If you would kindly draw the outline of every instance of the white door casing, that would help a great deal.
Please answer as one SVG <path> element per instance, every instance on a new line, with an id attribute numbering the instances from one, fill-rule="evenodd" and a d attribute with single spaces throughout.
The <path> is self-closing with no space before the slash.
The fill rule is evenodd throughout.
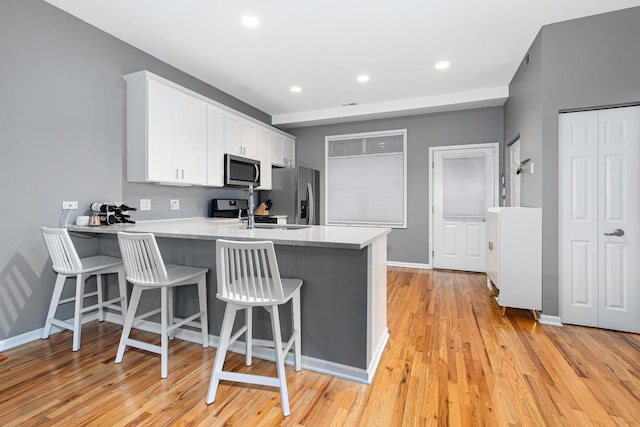
<path id="1" fill-rule="evenodd" d="M 433 268 L 484 272 L 486 252 L 486 216 L 487 208 L 498 204 L 498 143 L 430 148 L 430 158 L 432 165 L 431 175 L 430 202 L 432 211 L 430 229 Z"/>
<path id="2" fill-rule="evenodd" d="M 560 197 L 561 201 L 560 220 L 560 261 L 561 317 L 563 322 L 640 333 L 640 251 L 637 237 L 640 230 L 640 194 L 638 190 L 640 179 L 640 106 L 564 114 L 560 115 Z"/>
<path id="3" fill-rule="evenodd" d="M 515 207 L 521 207 L 521 186 L 522 174 L 517 174 L 520 167 L 520 139 L 518 139 L 509 146 L 509 150 L 510 168 L 509 172 L 510 180 L 510 206 Z"/>

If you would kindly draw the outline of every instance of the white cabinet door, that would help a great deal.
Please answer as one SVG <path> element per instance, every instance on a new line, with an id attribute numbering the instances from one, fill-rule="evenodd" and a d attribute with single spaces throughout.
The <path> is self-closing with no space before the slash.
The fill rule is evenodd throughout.
<path id="1" fill-rule="evenodd" d="M 172 182 L 176 179 L 173 158 L 173 137 L 174 133 L 173 118 L 173 109 L 174 91 L 169 88 L 154 81 L 148 81 L 146 92 L 136 94 L 145 98 L 141 100 L 142 109 L 146 104 L 146 133 L 144 129 L 136 136 L 128 135 L 128 152 L 132 153 L 136 149 L 146 147 L 147 152 L 142 154 L 140 160 L 146 164 L 146 176 L 144 180 L 159 182 Z M 144 127 L 144 114 L 143 112 L 141 126 Z M 143 169 L 138 166 L 139 170 L 133 172 L 137 174 Z M 128 123 L 129 129 L 133 127 L 134 123 Z M 129 114 L 135 113 L 129 108 Z M 130 157 L 129 162 L 133 162 Z M 128 100 L 132 102 L 136 100 Z"/>
<path id="2" fill-rule="evenodd" d="M 147 100 L 146 104 L 147 114 L 147 132 L 146 141 L 129 141 L 128 144 L 146 144 L 147 181 L 158 182 L 193 184 L 205 184 L 206 178 L 206 103 L 153 80 L 149 80 L 147 87 Z"/>
<path id="3" fill-rule="evenodd" d="M 640 177 L 640 106 L 563 114 L 560 115 L 560 214 L 560 256 L 561 316 L 563 322 L 640 333 L 640 272 L 638 236 L 640 232 L 640 193 L 636 190 Z"/>
<path id="4" fill-rule="evenodd" d="M 240 156 L 242 156 L 242 118 L 228 112 L 224 112 L 224 152 L 230 154 Z"/>
<path id="5" fill-rule="evenodd" d="M 219 108 L 208 104 L 207 109 L 207 186 L 223 187 L 224 183 L 224 112 Z"/>
<path id="6" fill-rule="evenodd" d="M 256 124 L 243 118 L 242 123 L 242 135 L 241 139 L 242 143 L 242 156 L 248 158 L 257 159 L 257 142 Z"/>
<path id="7" fill-rule="evenodd" d="M 270 190 L 272 187 L 272 167 L 270 157 L 271 153 L 269 141 L 269 130 L 261 126 L 257 126 L 256 132 L 257 134 L 257 158 L 260 162 L 260 185 L 258 188 L 262 190 Z"/>
<path id="8" fill-rule="evenodd" d="M 283 136 L 280 134 L 271 132 L 269 135 L 270 157 L 272 164 L 278 166 L 285 167 L 286 164 L 283 153 Z"/>
<path id="9" fill-rule="evenodd" d="M 282 150 L 285 164 L 286 167 L 291 167 L 291 168 L 295 167 L 295 140 L 291 138 L 287 137 L 283 137 L 283 146 Z"/>
<path id="10" fill-rule="evenodd" d="M 207 107 L 205 103 L 195 98 L 185 94 L 177 93 L 174 99 L 174 165 L 176 181 L 182 183 L 204 185 L 207 179 L 206 173 L 207 161 L 206 151 L 207 147 Z"/>

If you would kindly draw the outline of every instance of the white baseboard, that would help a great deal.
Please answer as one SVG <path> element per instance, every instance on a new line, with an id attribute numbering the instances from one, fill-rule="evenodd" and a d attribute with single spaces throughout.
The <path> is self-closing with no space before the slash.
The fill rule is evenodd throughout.
<path id="1" fill-rule="evenodd" d="M 4 351 L 41 339 L 44 327 L 23 334 L 8 338 L 4 340 L 0 340 L 0 351 Z M 97 319 L 97 313 L 94 313 L 83 316 L 82 323 L 84 324 L 93 321 Z M 56 334 L 64 330 L 52 325 L 50 335 Z M 73 320 L 69 319 L 66 321 L 70 322 Z"/>
<path id="2" fill-rule="evenodd" d="M 367 369 L 367 379 L 366 383 L 371 384 L 373 380 L 374 376 L 376 372 L 384 350 L 388 341 L 389 335 L 388 328 L 385 327 L 382 339 L 379 340 L 379 344 L 374 353 L 371 361 Z"/>
<path id="3" fill-rule="evenodd" d="M 538 320 L 539 323 L 542 324 L 554 326 L 563 326 L 561 319 L 559 316 L 549 316 L 551 315 L 540 314 Z"/>
<path id="4" fill-rule="evenodd" d="M 387 261 L 387 266 L 396 267 L 408 268 L 423 269 L 432 269 L 431 264 L 413 263 L 402 262 L 392 261 Z"/>
<path id="5" fill-rule="evenodd" d="M 370 384 L 389 336 L 386 330 L 386 335 L 376 352 L 376 356 L 367 370 L 307 356 L 302 356 L 302 368 L 308 370 L 366 384 Z M 43 328 L 0 341 L 0 351 L 7 350 L 37 340 L 41 338 Z M 201 343 L 201 333 L 197 331 L 178 329 L 175 334 L 176 338 L 199 344 Z M 136 323 L 134 328 L 154 333 L 160 334 L 160 324 L 143 320 Z M 275 361 L 275 354 L 268 349 L 254 346 L 253 353 L 256 357 L 267 360 Z M 107 312 L 104 320 L 121 326 L 123 322 L 120 314 Z M 236 342 L 230 346 L 230 350 L 236 353 L 244 354 L 245 347 L 243 342 Z M 219 336 L 209 335 L 209 346 L 218 347 L 219 343 Z M 97 314 L 83 316 L 83 324 L 97 319 Z M 285 363 L 293 366 L 293 356 L 290 352 L 285 358 Z M 51 331 L 51 335 L 62 330 L 54 326 Z"/>

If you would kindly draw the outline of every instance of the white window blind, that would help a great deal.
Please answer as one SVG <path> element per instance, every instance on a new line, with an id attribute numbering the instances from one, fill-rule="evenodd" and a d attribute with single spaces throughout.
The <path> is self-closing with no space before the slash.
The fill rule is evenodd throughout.
<path id="1" fill-rule="evenodd" d="M 340 224 L 399 227 L 406 227 L 406 130 L 390 131 L 348 135 L 332 136 L 326 138 L 326 200 L 326 223 L 330 225 Z"/>

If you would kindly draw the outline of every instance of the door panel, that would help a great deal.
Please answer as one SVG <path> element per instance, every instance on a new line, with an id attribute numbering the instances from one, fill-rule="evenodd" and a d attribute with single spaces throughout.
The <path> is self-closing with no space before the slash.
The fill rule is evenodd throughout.
<path id="1" fill-rule="evenodd" d="M 562 284 L 562 322 L 593 326 L 598 325 L 597 303 L 597 290 L 598 272 L 597 259 L 598 243 L 597 220 L 597 188 L 595 183 L 598 147 L 597 120 L 597 112 L 590 111 L 582 113 L 569 113 L 560 115 L 561 144 L 560 199 L 562 217 L 561 248 L 560 254 L 562 267 L 560 277 Z"/>
<path id="2" fill-rule="evenodd" d="M 452 148 L 433 150 L 433 257 L 432 261 L 434 268 L 484 272 L 486 267 L 485 262 L 485 255 L 486 226 L 485 219 L 487 208 L 496 205 L 498 192 L 497 149 L 492 147 L 464 148 Z"/>
<path id="3" fill-rule="evenodd" d="M 600 295 L 599 326 L 606 328 L 640 333 L 640 250 L 638 237 L 640 233 L 640 191 L 638 190 L 640 181 L 640 107 L 605 109 L 599 112 L 600 161 L 599 165 L 601 173 L 599 192 L 600 212 L 599 233 L 601 257 L 599 262 L 600 274 Z M 607 235 L 619 229 L 625 231 L 623 236 Z"/>

